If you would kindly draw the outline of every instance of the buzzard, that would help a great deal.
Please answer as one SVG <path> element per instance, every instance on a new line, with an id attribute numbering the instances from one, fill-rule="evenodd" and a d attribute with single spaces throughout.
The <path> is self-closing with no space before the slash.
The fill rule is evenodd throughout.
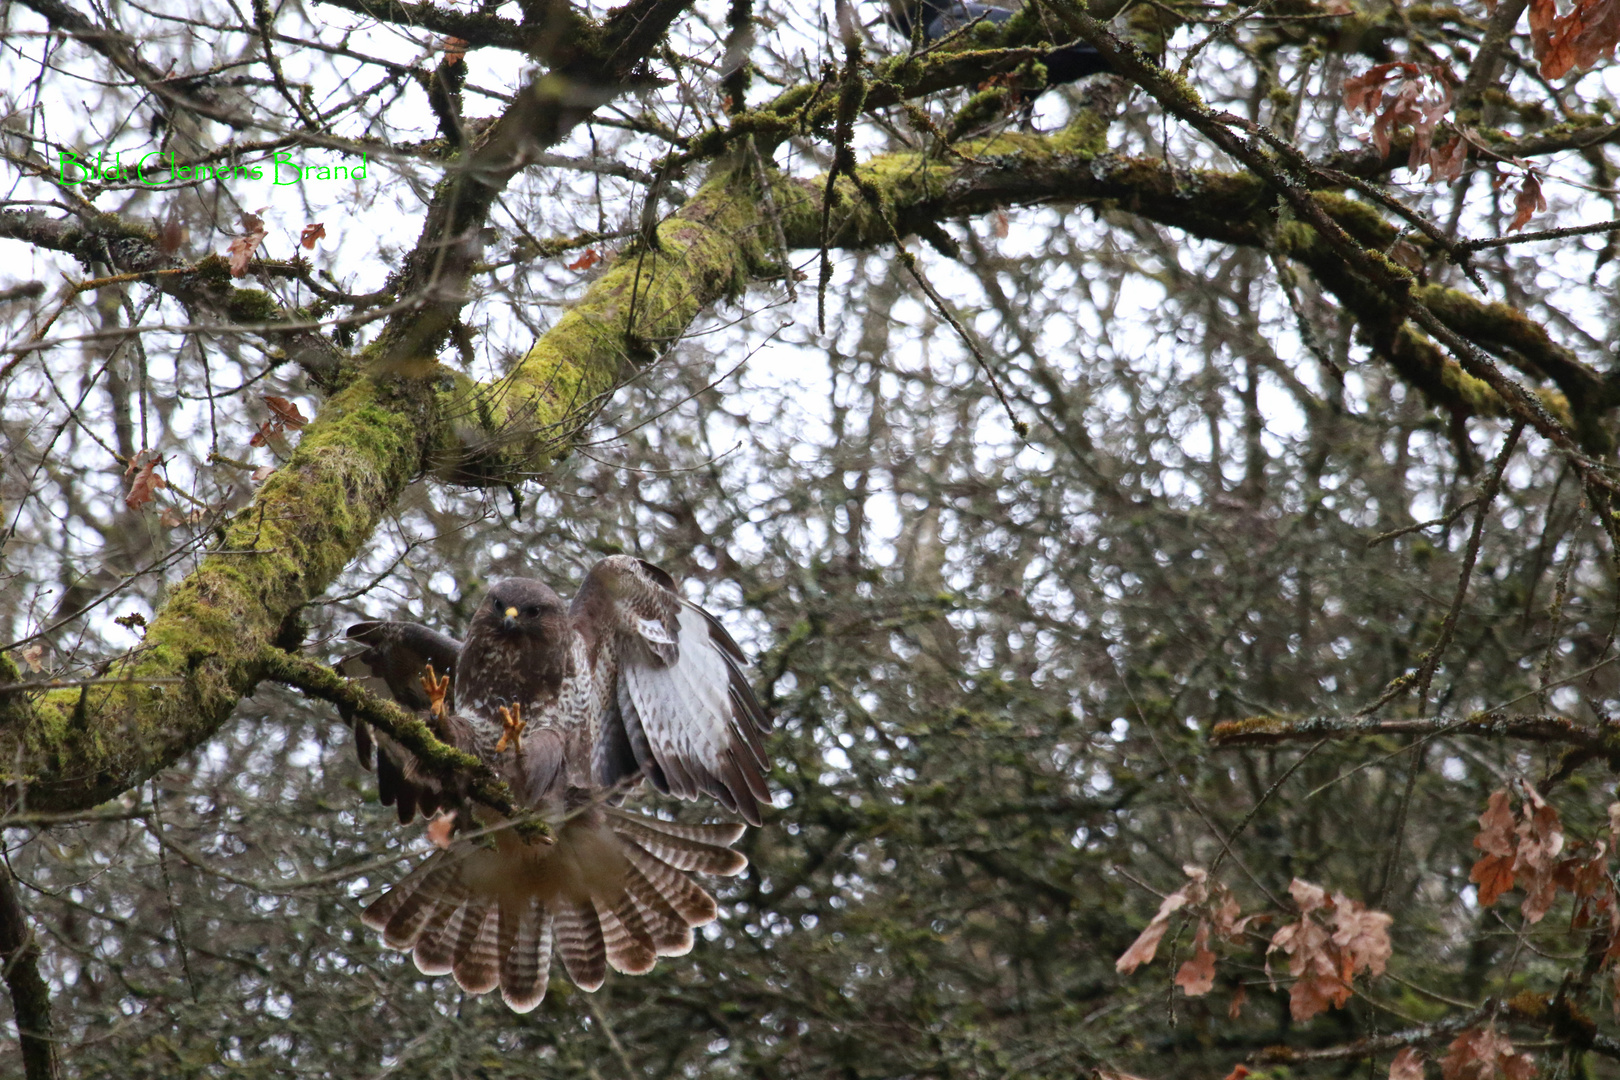
<path id="1" fill-rule="evenodd" d="M 551 825 L 555 840 L 528 842 L 487 813 L 478 830 L 448 842 L 365 910 L 363 918 L 391 948 L 409 951 L 424 974 L 452 973 L 464 991 L 482 994 L 499 986 L 505 1003 L 519 1013 L 534 1009 L 545 996 L 553 951 L 576 986 L 591 992 L 603 983 L 607 966 L 626 974 L 645 973 L 660 956 L 684 955 L 693 945 L 693 929 L 717 918 L 715 900 L 686 873 L 739 874 L 748 862 L 730 847 L 744 831 L 743 824 L 679 824 L 623 810 L 619 804 L 641 782 L 687 800 L 706 794 L 756 827 L 769 797 L 762 740 L 770 725 L 744 674 L 745 657 L 714 617 L 681 597 L 668 573 L 633 556 L 612 556 L 595 564 L 570 605 L 537 580 L 511 579 L 492 587 L 473 617 L 464 643 L 411 622 L 362 622 L 346 634 L 367 648 L 352 659 L 407 707 L 425 711 L 440 738 L 480 758 Z M 380 798 L 406 822 L 458 801 L 420 773 L 408 751 L 357 724 L 357 744 L 365 761 L 376 738 Z"/>

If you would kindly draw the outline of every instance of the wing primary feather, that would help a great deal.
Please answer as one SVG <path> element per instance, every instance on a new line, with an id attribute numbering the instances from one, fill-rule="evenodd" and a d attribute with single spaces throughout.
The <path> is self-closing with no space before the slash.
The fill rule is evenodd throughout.
<path id="1" fill-rule="evenodd" d="M 748 662 L 746 656 L 734 639 L 715 616 L 702 607 L 686 602 L 686 606 L 703 616 L 708 625 L 709 637 L 729 659 L 738 664 L 746 666 Z"/>
<path id="2" fill-rule="evenodd" d="M 757 827 L 762 824 L 759 805 L 759 795 L 754 788 L 760 784 L 756 773 L 746 767 L 738 760 L 735 747 L 729 747 L 725 752 L 721 771 L 723 783 L 736 805 L 736 810 L 748 823 Z"/>
<path id="3" fill-rule="evenodd" d="M 728 751 L 735 767 L 747 790 L 755 799 L 768 805 L 771 800 L 769 788 L 761 771 L 750 761 L 744 760 L 742 750 L 734 744 Z M 759 822 L 750 822 L 757 826 Z"/>
<path id="4" fill-rule="evenodd" d="M 398 819 L 401 825 L 409 824 L 415 815 L 417 802 L 416 800 L 417 792 L 414 787 L 402 779 L 400 786 L 396 793 L 396 806 Z"/>
<path id="5" fill-rule="evenodd" d="M 628 744 L 643 774 L 656 790 L 665 794 L 671 794 L 670 781 L 652 747 L 631 690 L 628 672 L 620 670 L 616 692 L 616 702 Z"/>
<path id="6" fill-rule="evenodd" d="M 399 765 L 387 747 L 382 747 L 377 757 L 378 801 L 385 806 L 390 806 L 395 804 L 403 778 Z"/>
<path id="7" fill-rule="evenodd" d="M 768 733 L 774 726 L 758 699 L 748 678 L 744 665 L 740 664 L 728 655 L 722 654 L 726 663 L 729 689 L 737 715 L 748 719 L 750 725 L 760 734 Z"/>
<path id="8" fill-rule="evenodd" d="M 369 771 L 373 769 L 374 744 L 370 725 L 361 720 L 357 719 L 353 723 L 353 727 L 356 755 L 363 768 Z"/>

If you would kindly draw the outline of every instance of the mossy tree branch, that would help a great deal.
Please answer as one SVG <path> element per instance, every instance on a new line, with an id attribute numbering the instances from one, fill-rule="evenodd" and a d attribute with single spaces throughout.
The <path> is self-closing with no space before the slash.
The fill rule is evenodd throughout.
<path id="1" fill-rule="evenodd" d="M 291 686 L 307 695 L 333 703 L 347 722 L 364 722 L 383 732 L 414 755 L 418 768 L 449 790 L 460 792 L 506 818 L 526 817 L 526 811 L 514 802 L 510 789 L 481 760 L 441 741 L 426 721 L 393 702 L 373 694 L 360 683 L 343 676 L 328 666 L 270 645 L 263 652 L 265 678 Z M 548 831 L 542 822 L 525 822 L 525 827 Z"/>
<path id="2" fill-rule="evenodd" d="M 1543 744 L 1566 745 L 1589 754 L 1609 758 L 1612 767 L 1620 764 L 1620 736 L 1602 729 L 1584 726 L 1563 716 L 1485 712 L 1458 718 L 1296 717 L 1256 717 L 1215 724 L 1209 736 L 1211 746 L 1224 749 L 1244 747 L 1272 746 L 1325 739 L 1342 740 L 1370 737 L 1393 736 L 1425 738 L 1460 736 L 1518 740 Z"/>
<path id="3" fill-rule="evenodd" d="M 496 194 L 524 165 L 527 151 L 553 142 L 591 111 L 579 98 L 579 86 L 601 86 L 610 97 L 658 42 L 687 0 L 631 0 L 594 33 L 570 42 L 555 76 L 526 88 L 469 159 L 469 166 L 443 182 L 416 250 L 408 257 L 399 294 L 424 297 L 423 304 L 397 314 L 365 359 L 367 370 L 325 402 L 291 458 L 258 489 L 254 503 L 220 528 L 217 548 L 175 589 L 149 625 L 141 646 L 109 666 L 129 683 L 13 697 L 0 719 L 7 803 L 48 810 L 90 807 L 145 779 L 209 737 L 265 673 L 265 648 L 281 640 L 287 619 L 324 590 L 372 534 L 376 524 L 464 417 L 440 407 L 476 405 L 465 393 L 442 394 L 434 353 L 462 306 L 472 250 L 455 239 L 480 226 Z M 484 429 L 504 430 L 515 415 L 538 431 L 571 428 L 566 416 L 614 381 L 622 355 L 614 349 L 562 357 L 559 371 L 576 393 L 557 392 L 551 379 L 533 399 L 480 418 Z M 81 30 L 92 45 L 123 48 L 86 27 Z M 51 0 L 35 0 L 61 19 L 73 14 Z"/>
<path id="4" fill-rule="evenodd" d="M 265 648 L 280 639 L 287 616 L 319 595 L 358 551 L 409 480 L 427 468 L 463 483 L 510 483 L 544 471 L 622 378 L 662 354 L 707 308 L 742 293 L 751 279 L 784 273 L 775 256 L 777 225 L 790 248 L 820 245 L 823 179 L 773 179 L 774 221 L 752 188 L 757 170 L 724 160 L 680 212 L 658 226 L 658 245 L 627 248 L 497 387 L 482 387 L 426 361 L 423 377 L 401 377 L 373 357 L 369 372 L 325 403 L 290 460 L 224 529 L 218 550 L 174 590 L 138 648 L 108 673 L 133 682 L 45 694 L 0 716 L 0 759 L 12 764 L 12 798 L 42 810 L 81 810 L 130 787 L 208 738 L 268 669 Z M 1162 160 L 1126 158 L 1104 152 L 1095 126 L 1082 123 L 1053 136 L 1010 135 L 966 145 L 960 159 L 908 153 L 875 158 L 858 169 L 864 196 L 846 176 L 835 182 L 829 244 L 870 249 L 944 220 L 1019 205 L 1084 202 L 1117 208 L 1212 240 L 1278 251 L 1310 268 L 1360 318 L 1402 375 L 1446 406 L 1475 416 L 1509 412 L 1497 388 L 1463 371 L 1402 319 L 1406 311 L 1360 275 L 1346 274 L 1341 253 L 1314 224 L 1276 222 L 1269 184 L 1250 174 L 1172 169 Z M 1561 384 L 1601 385 L 1601 379 L 1555 347 L 1534 322 L 1457 293 L 1409 292 L 1436 323 L 1522 356 L 1542 350 L 1545 371 Z M 1368 205 L 1319 191 L 1308 196 L 1313 212 L 1353 239 L 1394 234 Z M 1608 398 L 1595 395 L 1558 405 L 1596 421 Z M 180 688 L 140 684 L 141 678 L 185 678 Z"/>
<path id="5" fill-rule="evenodd" d="M 4 210 L 0 212 L 0 237 L 71 255 L 88 268 L 99 262 L 120 273 L 144 275 L 141 280 L 178 301 L 194 319 L 219 318 L 229 323 L 260 324 L 299 321 L 299 313 L 287 311 L 265 290 L 234 286 L 225 259 L 213 254 L 191 265 L 162 251 L 152 228 L 108 212 L 78 219 L 51 217 L 41 211 Z M 344 356 L 314 329 L 296 326 L 284 331 L 269 331 L 264 335 L 268 342 L 309 373 L 320 385 L 332 385 Z"/>

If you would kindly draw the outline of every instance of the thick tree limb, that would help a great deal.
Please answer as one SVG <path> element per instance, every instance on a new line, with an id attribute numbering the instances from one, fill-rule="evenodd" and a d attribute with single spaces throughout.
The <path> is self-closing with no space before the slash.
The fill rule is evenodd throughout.
<path id="1" fill-rule="evenodd" d="M 1399 719 L 1327 717 L 1294 718 L 1286 717 L 1259 717 L 1217 723 L 1210 733 L 1210 745 L 1220 748 L 1267 746 L 1326 738 L 1343 739 L 1379 736 L 1414 736 L 1418 737 L 1471 736 L 1567 745 L 1599 755 L 1620 759 L 1620 732 L 1584 726 L 1561 716 L 1524 714 L 1482 713 L 1463 718 Z"/>
<path id="2" fill-rule="evenodd" d="M 9 992 L 18 1033 L 26 1080 L 58 1080 L 61 1074 L 53 1029 L 49 989 L 38 969 L 39 947 L 31 932 L 9 870 L 0 864 L 0 963 Z"/>
<path id="3" fill-rule="evenodd" d="M 422 377 L 398 378 L 386 358 L 323 406 L 289 462 L 259 490 L 255 503 L 228 523 L 221 549 L 173 591 L 139 649 L 111 668 L 110 678 L 185 678 L 181 688 L 125 683 L 0 701 L 0 761 L 17 764 L 8 776 L 13 801 L 44 812 L 82 810 L 126 789 L 206 740 L 268 669 L 265 648 L 280 639 L 286 617 L 319 595 L 361 547 L 408 481 L 426 468 L 463 483 L 510 483 L 545 471 L 620 379 L 668 349 L 704 310 L 743 291 L 754 277 L 781 275 L 774 229 L 791 248 L 820 244 L 823 180 L 771 180 L 775 215 L 767 221 L 751 157 L 740 167 L 726 159 L 679 213 L 659 225 L 657 250 L 631 245 L 497 386 L 483 388 L 419 355 Z M 1129 206 L 1132 212 L 1210 239 L 1278 251 L 1310 267 L 1364 319 L 1387 317 L 1399 328 L 1406 310 L 1363 277 L 1346 274 L 1341 245 L 1393 232 L 1372 207 L 1328 193 L 1298 193 L 1315 222 L 1276 224 L 1269 185 L 1252 175 L 1175 169 L 1162 160 L 1125 158 L 1102 152 L 1096 128 L 1083 122 L 1054 136 L 1008 135 L 966 146 L 960 160 L 896 153 L 862 166 L 859 182 L 879 198 L 866 199 L 847 177 L 836 182 L 829 243 L 848 248 L 872 248 L 950 218 L 1016 205 L 1086 202 Z M 1448 405 L 1474 413 L 1499 414 L 1519 409 L 1408 328 L 1385 336 L 1401 373 Z M 1534 351 L 1546 332 L 1458 294 L 1444 294 L 1445 322 L 1428 309 L 1423 290 L 1413 288 L 1406 299 L 1443 330 L 1449 324 L 1487 341 L 1508 321 L 1520 351 Z M 426 346 L 462 302 L 454 295 L 392 340 Z M 1548 353 L 1565 364 L 1564 379 L 1587 379 L 1577 360 Z M 1324 240 L 1323 224 L 1339 232 L 1339 244 Z M 1596 409 L 1598 401 L 1571 402 L 1571 409 Z"/>
<path id="4" fill-rule="evenodd" d="M 448 790 L 460 792 L 509 819 L 528 817 L 526 811 L 514 802 L 509 788 L 479 759 L 441 741 L 422 718 L 368 691 L 363 685 L 314 660 L 270 646 L 264 652 L 265 677 L 336 705 L 346 721 L 363 721 L 382 731 L 414 755 L 419 768 L 439 781 Z M 540 822 L 526 822 L 524 827 L 546 831 Z"/>
<path id="5" fill-rule="evenodd" d="M 523 26 L 490 10 L 466 12 L 430 3 L 395 0 L 320 0 L 325 4 L 370 17 L 379 21 L 460 39 L 472 47 L 494 47 L 527 52 L 531 42 Z M 550 5 L 554 8 L 572 8 L 565 1 Z"/>

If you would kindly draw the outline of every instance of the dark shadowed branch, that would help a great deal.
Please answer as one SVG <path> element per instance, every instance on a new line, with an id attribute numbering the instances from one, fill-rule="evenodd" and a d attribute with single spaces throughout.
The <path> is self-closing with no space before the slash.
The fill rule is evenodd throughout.
<path id="1" fill-rule="evenodd" d="M 10 870 L 0 864 L 0 962 L 9 992 L 19 1036 L 26 1080 L 59 1080 L 61 1073 L 53 1027 L 49 988 L 38 969 L 40 951 L 16 892 Z"/>

